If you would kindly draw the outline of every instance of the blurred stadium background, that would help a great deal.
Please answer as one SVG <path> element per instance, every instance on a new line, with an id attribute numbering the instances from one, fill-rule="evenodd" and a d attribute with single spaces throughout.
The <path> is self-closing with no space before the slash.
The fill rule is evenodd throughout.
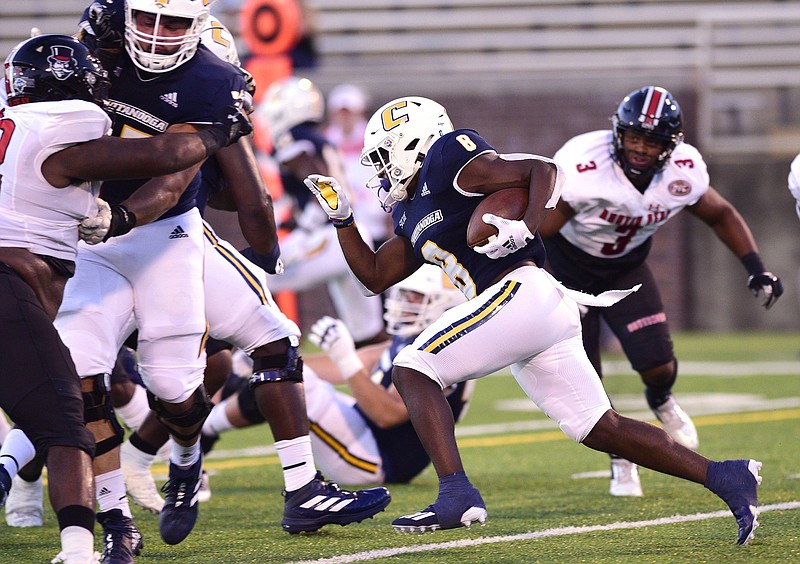
<path id="1" fill-rule="evenodd" d="M 233 32 L 245 64 L 257 77 L 261 94 L 269 80 L 290 72 L 309 77 L 326 93 L 338 83 L 355 83 L 370 93 L 374 108 L 394 97 L 412 94 L 433 97 L 447 107 L 456 126 L 473 127 L 504 152 L 525 151 L 551 156 L 566 139 L 581 132 L 609 127 L 609 117 L 625 93 L 649 83 L 671 89 L 683 107 L 688 142 L 698 146 L 708 163 L 713 186 L 736 205 L 752 228 L 767 266 L 783 279 L 787 291 L 772 311 L 764 312 L 745 287 L 746 271 L 706 227 L 688 214 L 679 215 L 658 233 L 651 261 L 658 273 L 672 326 L 677 329 L 793 331 L 798 329 L 799 222 L 786 183 L 790 163 L 800 147 L 800 2 L 715 0 L 705 2 L 642 0 L 216 0 L 211 9 Z M 0 4 L 0 51 L 5 55 L 36 26 L 46 33 L 72 33 L 88 0 L 6 0 Z M 234 222 L 221 215 L 210 219 L 222 234 L 235 243 L 242 239 Z M 316 319 L 316 312 L 309 312 L 301 325 Z"/>

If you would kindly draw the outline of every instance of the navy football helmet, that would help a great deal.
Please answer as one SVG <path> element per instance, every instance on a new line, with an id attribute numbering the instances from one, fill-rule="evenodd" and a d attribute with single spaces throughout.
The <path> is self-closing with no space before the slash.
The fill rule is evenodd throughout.
<path id="1" fill-rule="evenodd" d="M 108 93 L 109 83 L 107 74 L 96 57 L 92 55 L 87 47 L 70 35 L 46 34 L 36 36 L 18 44 L 5 60 L 5 74 L 7 98 L 10 106 L 31 102 L 54 101 L 80 99 L 102 105 Z"/>
<path id="2" fill-rule="evenodd" d="M 623 169 L 626 175 L 634 177 L 651 176 L 664 168 L 676 146 L 683 141 L 684 135 L 680 107 L 670 92 L 663 88 L 655 86 L 646 86 L 627 95 L 619 105 L 616 113 L 612 116 L 613 142 L 613 158 Z M 656 165 L 645 170 L 632 167 L 625 157 L 622 143 L 624 131 L 633 131 L 664 142 L 664 151 L 658 156 Z"/>

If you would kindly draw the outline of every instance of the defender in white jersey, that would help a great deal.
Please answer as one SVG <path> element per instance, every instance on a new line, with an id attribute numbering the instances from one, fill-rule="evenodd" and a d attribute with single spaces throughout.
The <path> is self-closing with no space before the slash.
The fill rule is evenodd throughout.
<path id="1" fill-rule="evenodd" d="M 649 406 L 675 440 L 694 450 L 698 445 L 697 431 L 688 415 L 679 406 L 671 392 L 677 373 L 677 363 L 658 286 L 646 262 L 654 232 L 684 208 L 708 224 L 750 273 L 747 285 L 755 295 L 764 292 L 764 306 L 768 309 L 783 292 L 781 281 L 763 267 L 754 238 L 740 213 L 710 185 L 706 164 L 697 149 L 685 142 L 680 107 L 671 93 L 662 88 L 649 85 L 627 95 L 612 118 L 613 129 L 582 134 L 568 141 L 553 157 L 565 172 L 566 180 L 558 206 L 539 228 L 548 250 L 548 269 L 569 288 L 594 293 L 613 288 L 642 284 L 642 290 L 609 308 L 590 308 L 581 317 L 585 349 L 601 377 L 599 325 L 601 316 L 619 339 L 629 360 L 642 377 Z M 642 496 L 637 468 L 629 462 L 612 457 L 611 495 Z"/>
<path id="2" fill-rule="evenodd" d="M 37 452 L 47 459 L 50 479 L 50 498 L 61 528 L 62 551 L 59 562 L 93 562 L 94 489 L 90 464 L 96 443 L 84 420 L 85 404 L 94 417 L 87 424 L 101 424 L 107 407 L 101 394 L 84 393 L 70 355 L 53 324 L 68 279 L 73 276 L 79 238 L 95 244 L 133 227 L 98 197 L 94 180 L 134 177 L 142 173 L 160 175 L 175 172 L 205 159 L 229 138 L 230 123 L 196 135 L 176 135 L 157 139 L 123 140 L 105 136 L 112 122 L 101 107 L 108 89 L 107 75 L 98 62 L 76 39 L 63 35 L 40 35 L 18 45 L 5 61 L 5 84 L 8 106 L 0 109 L 0 174 L 3 180 L 0 204 L 0 301 L 3 321 L 0 325 L 0 405 L 30 440 L 24 456 L 29 459 Z M 4 450 L 0 457 L 0 506 L 4 503 L 22 458 Z M 148 199 L 125 202 L 144 217 L 149 210 L 147 201 L 162 194 L 150 191 Z M 163 160 L 165 152 L 175 157 Z"/>

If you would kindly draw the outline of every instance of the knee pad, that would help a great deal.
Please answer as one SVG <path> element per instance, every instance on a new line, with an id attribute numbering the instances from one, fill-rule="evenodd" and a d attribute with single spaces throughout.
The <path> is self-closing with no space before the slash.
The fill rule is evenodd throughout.
<path id="1" fill-rule="evenodd" d="M 148 390 L 147 394 L 150 407 L 156 414 L 159 421 L 169 429 L 170 433 L 179 439 L 187 441 L 196 436 L 196 432 L 185 433 L 184 429 L 195 429 L 199 432 L 199 428 L 210 412 L 213 405 L 205 390 L 204 386 L 200 385 L 191 396 L 193 400 L 192 406 L 186 411 L 180 414 L 170 413 L 165 407 L 163 402 Z"/>
<path id="2" fill-rule="evenodd" d="M 259 423 L 265 421 L 265 419 L 258 408 L 252 386 L 247 386 L 240 389 L 237 398 L 237 402 L 242 415 L 244 417 L 249 421 L 253 423 Z"/>
<path id="3" fill-rule="evenodd" d="M 107 375 L 100 374 L 81 379 L 81 389 L 84 407 L 84 417 L 87 427 L 95 437 L 95 457 L 104 454 L 121 445 L 124 435 L 124 431 L 115 416 L 111 402 L 111 396 L 108 389 Z"/>
<path id="4" fill-rule="evenodd" d="M 303 364 L 302 359 L 299 355 L 297 346 L 290 345 L 285 354 L 259 357 L 253 359 L 253 374 L 250 378 L 249 383 L 252 388 L 265 383 L 288 381 L 303 382 L 302 370 Z"/>

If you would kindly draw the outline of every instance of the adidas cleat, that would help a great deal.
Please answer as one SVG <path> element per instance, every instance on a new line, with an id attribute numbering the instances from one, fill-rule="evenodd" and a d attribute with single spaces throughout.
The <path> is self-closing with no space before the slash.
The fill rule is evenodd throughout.
<path id="1" fill-rule="evenodd" d="M 120 451 L 121 468 L 123 472 L 124 480 L 127 493 L 137 505 L 154 514 L 159 514 L 164 506 L 164 499 L 159 495 L 157 487 L 149 467 L 142 467 L 131 453 L 135 448 L 126 440 L 122 445 Z"/>
<path id="2" fill-rule="evenodd" d="M 421 511 L 399 517 L 392 522 L 392 526 L 397 532 L 421 534 L 460 527 L 471 528 L 472 522 L 478 522 L 481 526 L 485 525 L 487 510 L 478 489 L 471 486 L 473 491 L 469 495 L 457 500 L 442 501 L 441 497 L 432 505 Z"/>
<path id="3" fill-rule="evenodd" d="M 6 521 L 9 526 L 22 528 L 43 526 L 43 479 L 40 475 L 34 482 L 29 482 L 16 475 L 12 481 L 13 486 L 9 492 L 5 507 Z"/>
<path id="4" fill-rule="evenodd" d="M 629 497 L 643 497 L 643 492 L 641 486 L 639 474 L 637 465 L 621 458 L 611 458 L 611 478 L 609 492 L 612 496 Z"/>
<path id="5" fill-rule="evenodd" d="M 197 462 L 188 468 L 183 469 L 170 462 L 169 469 L 169 479 L 162 489 L 165 494 L 165 502 L 159 518 L 159 527 L 161 536 L 165 543 L 173 545 L 179 543 L 185 539 L 192 530 L 196 522 L 198 514 L 198 499 L 202 476 L 202 456 Z"/>
<path id="6" fill-rule="evenodd" d="M 103 552 L 100 559 L 101 564 L 125 564 L 134 562 L 134 556 L 139 555 L 143 545 L 142 536 L 131 518 L 124 516 L 120 509 L 114 509 L 97 514 L 97 520 L 103 531 Z"/>
<path id="7" fill-rule="evenodd" d="M 211 491 L 210 484 L 209 475 L 207 471 L 203 470 L 201 479 L 201 483 L 200 488 L 198 494 L 198 501 L 203 503 L 210 501 L 212 493 Z"/>
<path id="8" fill-rule="evenodd" d="M 699 440 L 696 428 L 693 422 L 689 416 L 677 403 L 674 396 L 670 395 L 667 401 L 652 411 L 661 423 L 665 431 L 676 441 L 687 448 L 695 451 L 699 445 Z"/>
<path id="9" fill-rule="evenodd" d="M 345 525 L 372 517 L 384 509 L 391 502 L 391 496 L 388 490 L 382 487 L 353 491 L 341 489 L 337 484 L 325 480 L 320 472 L 317 472 L 315 479 L 296 491 L 284 492 L 285 500 L 284 514 L 282 528 L 290 534 L 315 531 L 328 524 Z"/>
<path id="10" fill-rule="evenodd" d="M 754 531 L 759 525 L 757 520 L 758 512 L 758 488 L 762 481 L 759 471 L 762 465 L 759 461 L 751 460 L 731 460 L 720 462 L 711 462 L 708 469 L 706 487 L 725 501 L 735 517 L 738 527 L 737 545 L 747 545 L 754 537 Z"/>

